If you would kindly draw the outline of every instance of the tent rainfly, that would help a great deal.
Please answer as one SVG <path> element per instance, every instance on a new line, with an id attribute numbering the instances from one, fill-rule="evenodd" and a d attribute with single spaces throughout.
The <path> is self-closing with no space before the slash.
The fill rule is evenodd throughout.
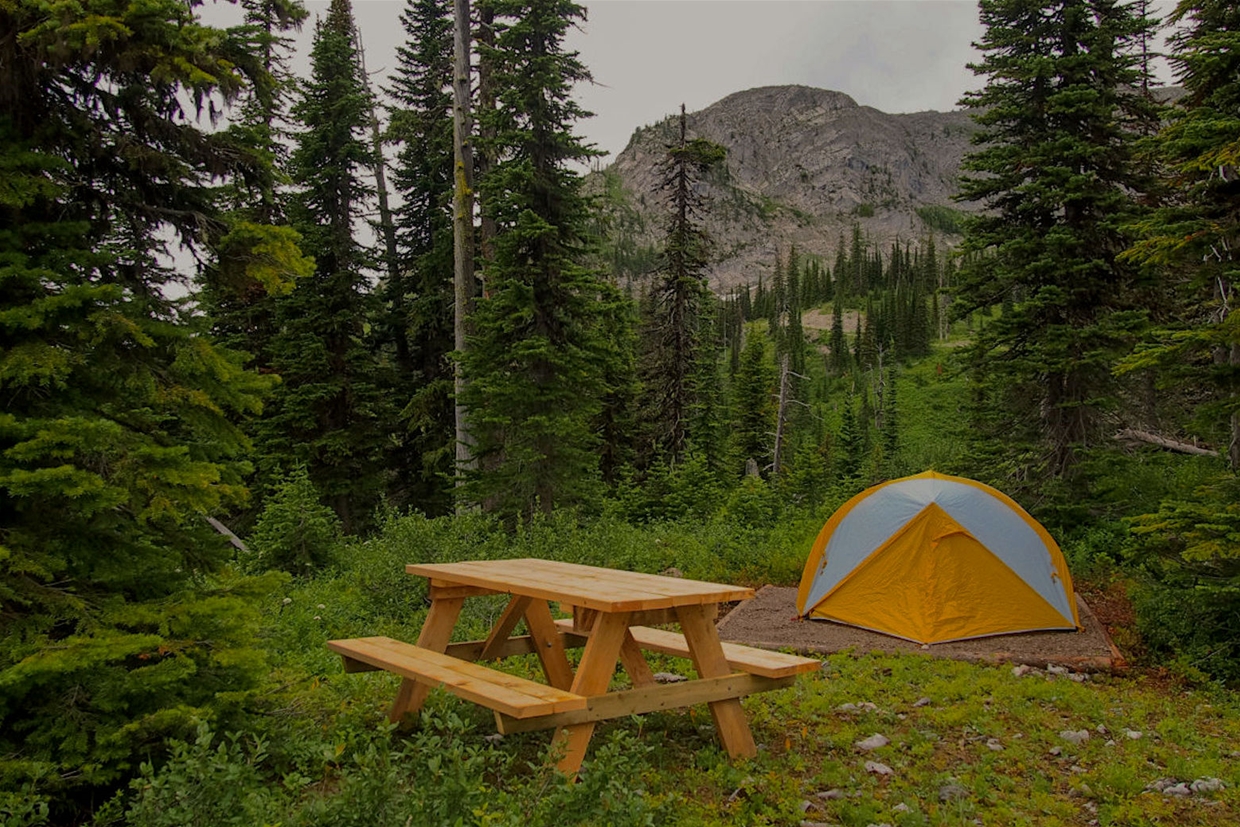
<path id="1" fill-rule="evenodd" d="M 799 587 L 796 606 L 801 616 L 835 621 L 926 644 L 1017 632 L 1080 629 L 1072 583 L 1063 554 L 1046 529 L 1006 495 L 984 484 L 966 479 L 927 472 L 874 486 L 851 499 L 829 519 L 812 547 Z"/>

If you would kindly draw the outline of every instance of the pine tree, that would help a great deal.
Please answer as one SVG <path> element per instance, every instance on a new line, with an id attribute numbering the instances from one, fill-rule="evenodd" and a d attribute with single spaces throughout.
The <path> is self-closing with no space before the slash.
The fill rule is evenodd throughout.
<path id="1" fill-rule="evenodd" d="M 1112 387 L 1110 363 L 1123 341 L 1122 311 L 1131 306 L 1132 269 L 1116 259 L 1126 245 L 1118 223 L 1134 212 L 1134 195 L 1149 188 L 1131 159 L 1136 130 L 1154 115 L 1148 100 L 1139 94 L 1143 76 L 1133 47 L 1150 24 L 1129 6 L 1110 0 L 1059 0 L 1042 4 L 1020 0 L 983 0 L 980 6 L 985 35 L 979 45 L 985 57 L 972 70 L 987 79 L 985 88 L 962 101 L 975 109 L 980 149 L 967 158 L 963 168 L 979 175 L 963 178 L 961 198 L 982 203 L 989 211 L 970 222 L 964 247 L 972 251 L 992 250 L 994 254 L 974 270 L 959 292 L 969 311 L 998 304 L 1006 292 L 1016 297 L 1013 313 L 979 331 L 974 353 L 984 382 L 994 384 L 1000 407 L 995 413 L 996 437 L 1009 444 L 1021 438 L 1040 444 L 1046 474 L 1066 477 L 1079 461 L 1081 451 L 1098 438 L 1102 412 Z M 1037 424 L 1037 433 L 1028 433 L 1027 422 Z"/>
<path id="2" fill-rule="evenodd" d="M 390 418 L 372 342 L 367 339 L 367 321 L 375 316 L 375 297 L 367 291 L 367 256 L 353 234 L 370 191 L 360 176 L 372 167 L 372 153 L 366 142 L 371 102 L 360 75 L 350 0 L 333 0 L 326 17 L 317 22 L 312 51 L 312 75 L 293 111 L 303 127 L 292 156 L 294 179 L 300 189 L 291 209 L 293 224 L 302 234 L 304 248 L 316 259 L 316 270 L 277 304 L 280 331 L 272 342 L 272 364 L 283 380 L 258 427 L 263 469 L 268 481 L 304 463 L 314 484 L 351 533 L 368 519 L 385 485 L 382 454 L 386 440 L 382 429 Z"/>
<path id="3" fill-rule="evenodd" d="M 451 4 L 446 0 L 408 0 L 400 20 L 408 40 L 397 49 L 397 66 L 388 91 L 392 102 L 386 140 L 398 147 L 392 177 L 401 202 L 395 214 L 399 272 L 381 287 L 382 313 L 377 333 L 379 344 L 391 350 L 395 374 L 392 394 L 402 409 L 395 449 L 388 452 L 393 471 L 393 503 L 413 502 L 426 513 L 441 513 L 451 508 L 449 486 L 455 457 L 453 371 L 449 356 L 454 347 L 453 314 L 453 250 L 451 204 L 453 181 L 452 67 L 453 61 Z"/>
<path id="4" fill-rule="evenodd" d="M 732 425 L 733 447 L 736 469 L 739 473 L 751 459 L 761 468 L 769 463 L 771 444 L 771 435 L 774 429 L 774 369 L 767 354 L 766 337 L 751 325 L 746 334 L 740 365 L 732 385 L 733 420 Z"/>
<path id="5" fill-rule="evenodd" d="M 214 191 L 204 183 L 230 172 L 258 177 L 266 172 L 225 133 L 197 127 L 194 109 L 235 101 L 250 79 L 266 80 L 249 32 L 216 30 L 197 23 L 190 5 L 179 1 L 51 3 L 17 0 L 0 5 L 0 284 L 0 383 L 5 399 L 0 426 L 0 754 L 6 790 L 29 788 L 50 798 L 52 823 L 85 823 L 87 802 L 107 800 L 144 761 L 159 758 L 164 737 L 189 735 L 197 721 L 216 717 L 222 724 L 266 671 L 254 642 L 256 586 L 219 578 L 230 549 L 203 518 L 243 503 L 246 439 L 230 420 L 255 411 L 268 382 L 240 369 L 241 357 L 212 345 L 192 307 L 168 297 L 185 276 L 167 268 L 170 237 L 204 258 L 202 229 L 220 220 Z"/>
<path id="6" fill-rule="evenodd" d="M 843 316 L 843 309 L 839 294 L 837 293 L 833 309 L 832 325 L 830 334 L 829 353 L 831 373 L 836 376 L 841 376 L 848 372 L 851 365 L 849 351 L 844 331 Z"/>
<path id="7" fill-rule="evenodd" d="M 690 427 L 705 401 L 698 384 L 704 361 L 714 362 L 714 350 L 703 336 L 708 320 L 704 313 L 708 295 L 705 278 L 710 243 L 701 225 L 704 203 L 696 185 L 713 169 L 724 161 L 724 148 L 701 138 L 688 138 L 685 108 L 681 106 L 678 141 L 668 147 L 659 167 L 659 184 L 668 214 L 662 265 L 651 290 L 650 312 L 643 323 L 643 340 L 647 349 L 642 376 L 644 390 L 643 421 L 650 430 L 651 453 L 661 455 L 672 464 L 682 457 L 695 436 Z"/>
<path id="8" fill-rule="evenodd" d="M 1212 0 L 1180 2 L 1169 22 L 1180 26 L 1170 41 L 1174 49 L 1170 57 L 1186 91 L 1153 145 L 1170 176 L 1167 203 L 1135 228 L 1140 238 L 1127 256 L 1161 270 L 1168 299 L 1163 308 L 1172 311 L 1145 346 L 1126 362 L 1126 369 L 1158 367 L 1166 383 L 1190 388 L 1200 398 L 1199 388 L 1211 388 L 1210 398 L 1200 411 L 1207 436 L 1220 437 L 1227 446 L 1225 453 L 1232 472 L 1240 469 L 1240 317 L 1233 309 L 1240 293 L 1240 273 L 1235 248 L 1240 232 L 1240 191 L 1236 185 L 1240 164 L 1240 11 L 1234 3 Z"/>
<path id="9" fill-rule="evenodd" d="M 470 382 L 466 397 L 480 466 L 467 487 L 468 497 L 511 519 L 592 499 L 598 477 L 597 437 L 592 429 L 607 390 L 604 379 L 609 348 L 600 314 L 610 288 L 581 263 L 588 209 L 580 191 L 580 177 L 569 167 L 594 155 L 571 131 L 574 121 L 585 114 L 571 97 L 573 83 L 590 79 L 587 69 L 563 46 L 566 30 L 584 15 L 584 8 L 566 0 L 497 0 L 489 5 L 495 15 L 495 48 L 482 51 L 492 68 L 498 98 L 495 110 L 483 113 L 495 135 L 491 151 L 498 162 L 481 183 L 485 208 L 497 224 L 494 258 L 482 266 L 488 294 L 477 303 L 475 335 L 463 363 Z"/>

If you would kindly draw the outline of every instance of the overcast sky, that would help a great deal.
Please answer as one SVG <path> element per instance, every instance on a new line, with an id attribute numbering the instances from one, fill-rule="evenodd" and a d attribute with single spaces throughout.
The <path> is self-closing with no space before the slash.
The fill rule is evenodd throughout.
<path id="1" fill-rule="evenodd" d="M 594 75 L 595 84 L 579 87 L 576 99 L 595 116 L 578 124 L 578 133 L 612 156 L 624 148 L 633 130 L 677 112 L 682 101 L 690 111 L 700 110 L 731 93 L 763 85 L 801 84 L 845 92 L 861 103 L 888 112 L 953 109 L 963 92 L 981 85 L 965 65 L 978 57 L 970 45 L 982 36 L 974 0 L 584 0 L 589 19 L 568 40 Z M 380 86 L 395 65 L 395 48 L 405 36 L 398 20 L 404 0 L 352 0 L 365 47 L 367 68 Z M 299 37 L 294 70 L 306 74 L 314 16 L 326 14 L 327 0 L 309 0 L 310 19 Z M 205 6 L 204 13 L 211 22 L 225 23 L 236 7 Z M 1153 0 L 1154 10 L 1169 9 L 1174 0 Z"/>
<path id="2" fill-rule="evenodd" d="M 980 36 L 976 4 L 970 0 L 587 0 L 588 20 L 568 41 L 594 75 L 595 84 L 579 87 L 576 99 L 595 116 L 578 124 L 579 134 L 613 156 L 624 148 L 633 130 L 676 112 L 683 101 L 690 111 L 700 110 L 731 93 L 763 85 L 802 84 L 846 92 L 862 104 L 893 112 L 953 108 L 961 93 L 975 84 L 965 64 L 974 57 L 970 44 Z M 368 70 L 380 79 L 395 66 L 395 48 L 404 36 L 398 20 L 404 0 L 354 0 L 355 15 L 363 36 Z M 326 14 L 327 0 L 307 2 L 312 17 L 302 33 L 300 51 L 307 51 L 315 14 Z"/>

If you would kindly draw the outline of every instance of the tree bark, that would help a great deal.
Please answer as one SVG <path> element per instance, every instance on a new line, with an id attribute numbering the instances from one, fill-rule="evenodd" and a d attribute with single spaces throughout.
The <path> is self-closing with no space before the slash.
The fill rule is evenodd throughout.
<path id="1" fill-rule="evenodd" d="M 469 0 L 454 0 L 454 156 L 454 288 L 455 300 L 454 329 L 455 349 L 461 355 L 467 350 L 467 336 L 474 303 L 474 276 L 473 163 L 471 139 L 471 36 Z M 457 466 L 456 485 L 463 483 L 464 472 L 477 467 L 473 451 L 474 441 L 468 427 L 468 413 L 462 401 L 467 382 L 459 358 L 454 369 L 456 453 Z"/>

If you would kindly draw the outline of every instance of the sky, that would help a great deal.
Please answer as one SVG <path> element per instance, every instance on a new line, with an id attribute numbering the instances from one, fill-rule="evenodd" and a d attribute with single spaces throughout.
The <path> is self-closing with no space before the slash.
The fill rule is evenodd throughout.
<path id="1" fill-rule="evenodd" d="M 889 112 L 953 109 L 963 92 L 978 85 L 965 64 L 976 57 L 970 45 L 982 34 L 973 0 L 586 0 L 587 21 L 567 40 L 593 74 L 595 84 L 579 86 L 576 98 L 594 116 L 578 124 L 578 133 L 614 158 L 637 127 L 657 122 L 685 105 L 692 113 L 732 93 L 764 85 L 801 84 L 845 92 L 861 103 Z M 363 38 L 368 70 L 380 84 L 395 65 L 395 48 L 404 36 L 398 20 L 404 0 L 354 0 L 355 16 Z M 326 14 L 327 0 L 306 2 L 312 16 L 300 36 L 298 68 L 304 65 L 315 14 Z"/>
<path id="2" fill-rule="evenodd" d="M 577 51 L 595 80 L 577 87 L 576 99 L 595 116 L 577 124 L 578 134 L 612 158 L 625 147 L 633 131 L 677 112 L 682 103 L 693 113 L 733 93 L 764 85 L 800 84 L 844 92 L 861 104 L 892 113 L 954 109 L 963 94 L 982 85 L 966 65 L 980 57 L 971 45 L 983 35 L 975 0 L 577 0 L 587 9 L 587 19 L 569 35 L 567 47 Z M 405 37 L 399 19 L 405 0 L 353 0 L 355 17 L 363 38 L 367 69 L 381 88 L 396 64 L 395 50 Z M 329 0 L 306 0 L 311 17 L 297 38 L 292 70 L 306 76 L 315 15 L 326 15 Z M 237 6 L 218 2 L 201 7 L 208 22 L 221 26 L 235 21 Z M 1175 0 L 1152 0 L 1152 12 L 1167 12 Z"/>

